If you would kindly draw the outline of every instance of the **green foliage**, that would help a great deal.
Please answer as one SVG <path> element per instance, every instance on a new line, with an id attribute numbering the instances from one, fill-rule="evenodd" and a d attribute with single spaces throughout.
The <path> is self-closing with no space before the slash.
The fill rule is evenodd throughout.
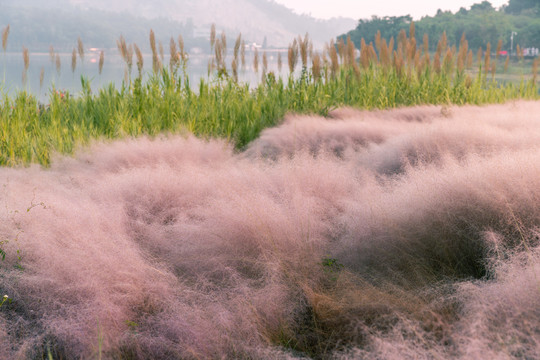
<path id="1" fill-rule="evenodd" d="M 2 307 L 4 303 L 9 302 L 7 303 L 11 303 L 11 300 L 8 295 L 4 295 L 0 301 L 0 308 Z"/>
<path id="2" fill-rule="evenodd" d="M 540 3 L 536 0 L 511 0 L 509 5 L 498 10 L 494 8 L 490 2 L 486 1 L 472 5 L 469 10 L 462 8 L 454 14 L 452 12 L 439 10 L 435 16 L 426 16 L 415 23 L 417 38 L 421 40 L 423 35 L 427 34 L 430 40 L 430 50 L 435 51 L 437 43 L 433 39 L 439 39 L 445 30 L 450 45 L 458 45 L 463 34 L 465 33 L 471 49 L 485 48 L 489 41 L 493 46 L 501 39 L 503 40 L 502 49 L 510 51 L 511 42 L 510 37 L 513 32 L 518 32 L 513 41 L 514 51 L 518 43 L 522 48 L 533 47 L 540 48 Z M 345 38 L 350 35 L 356 46 L 360 48 L 360 41 L 362 37 L 368 41 L 373 40 L 379 30 L 383 38 L 398 37 L 400 30 L 408 30 L 412 19 L 410 15 L 397 17 L 374 17 L 369 20 L 359 20 L 357 28 L 340 37 Z"/>
<path id="3" fill-rule="evenodd" d="M 333 258 L 326 257 L 322 259 L 322 264 L 326 272 L 327 271 L 336 272 L 340 270 L 344 267 L 337 259 Z"/>
<path id="4" fill-rule="evenodd" d="M 506 13 L 519 15 L 520 14 L 536 15 L 536 16 L 540 15 L 540 3 L 536 0 L 510 0 L 508 4 L 504 9 Z"/>

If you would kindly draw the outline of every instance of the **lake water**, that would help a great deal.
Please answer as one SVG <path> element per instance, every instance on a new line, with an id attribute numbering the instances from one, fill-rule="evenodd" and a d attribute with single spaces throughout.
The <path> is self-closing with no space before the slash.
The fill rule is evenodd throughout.
<path id="1" fill-rule="evenodd" d="M 51 59 L 49 53 L 29 53 L 29 64 L 26 83 L 23 82 L 24 63 L 22 53 L 0 53 L 0 87 L 2 92 L 12 96 L 23 89 L 37 96 L 41 102 L 47 102 L 50 91 L 54 88 L 58 90 L 67 91 L 75 95 L 81 91 L 81 75 L 83 75 L 90 81 L 91 89 L 95 92 L 112 82 L 119 89 L 125 78 L 126 65 L 116 50 L 110 50 L 108 55 L 106 50 L 102 72 L 99 75 L 99 51 L 86 52 L 83 61 L 78 57 L 75 72 L 71 69 L 72 53 L 60 53 L 61 68 L 59 73 L 55 64 Z M 196 89 L 201 78 L 208 79 L 208 63 L 211 57 L 206 54 L 190 55 L 187 70 L 191 85 Z M 253 61 L 252 54 L 246 54 L 246 70 L 239 70 L 239 81 L 249 83 L 254 86 L 260 82 L 262 67 L 259 63 L 259 72 L 255 73 L 253 69 Z M 272 71 L 278 74 L 277 63 L 277 52 L 268 52 L 268 71 Z M 151 72 L 152 66 L 152 54 L 144 54 L 144 72 Z M 132 72 L 132 78 L 136 77 L 137 70 L 135 56 Z M 284 65 L 280 76 L 287 76 L 288 71 Z M 169 56 L 164 56 L 164 63 L 166 67 L 169 63 Z M 44 74 L 41 87 L 40 85 L 40 75 L 43 68 Z M 228 58 L 227 62 L 229 69 L 232 58 Z M 282 54 L 284 62 L 286 62 L 286 54 Z M 261 52 L 258 59 L 262 59 Z M 148 77 L 147 73 L 144 78 Z"/>

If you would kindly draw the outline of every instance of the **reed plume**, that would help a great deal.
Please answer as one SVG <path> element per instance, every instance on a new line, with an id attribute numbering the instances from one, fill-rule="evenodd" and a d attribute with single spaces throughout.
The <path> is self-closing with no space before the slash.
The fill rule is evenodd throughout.
<path id="1" fill-rule="evenodd" d="M 8 24 L 2 31 L 2 47 L 4 52 L 6 52 L 7 47 L 7 43 L 9 35 L 10 29 L 10 25 Z"/>
<path id="2" fill-rule="evenodd" d="M 223 43 L 223 36 L 221 39 L 217 39 L 215 43 L 215 55 L 218 72 L 222 73 L 226 73 L 226 49 L 224 44 Z"/>
<path id="3" fill-rule="evenodd" d="M 157 53 L 156 48 L 155 34 L 153 30 L 153 29 L 150 30 L 150 34 L 149 36 L 151 49 L 153 53 Z"/>
<path id="4" fill-rule="evenodd" d="M 136 62 L 139 78 L 142 77 L 142 71 L 144 63 L 144 61 L 142 53 L 140 49 L 137 45 L 138 44 L 134 44 L 134 49 L 137 61 Z"/>
<path id="5" fill-rule="evenodd" d="M 27 48 L 25 47 L 23 47 L 23 57 L 24 67 L 22 79 L 24 85 L 25 84 L 26 86 L 27 77 L 27 73 L 29 66 L 29 52 Z"/>
<path id="6" fill-rule="evenodd" d="M 380 52 L 379 54 L 380 60 L 384 68 L 387 69 L 391 64 L 391 54 L 386 39 L 382 39 Z"/>
<path id="7" fill-rule="evenodd" d="M 308 34 L 306 32 L 304 39 L 303 39 L 299 35 L 298 40 L 298 47 L 299 47 L 302 64 L 303 69 L 306 69 L 307 67 L 308 50 L 309 40 Z"/>
<path id="8" fill-rule="evenodd" d="M 81 38 L 79 36 L 77 41 L 78 43 L 78 51 L 79 57 L 82 63 L 84 61 L 84 57 L 85 53 L 84 50 L 84 46 Z"/>
<path id="9" fill-rule="evenodd" d="M 411 21 L 410 27 L 409 30 L 409 39 L 415 39 L 415 25 L 414 21 Z"/>
<path id="10" fill-rule="evenodd" d="M 175 39 L 172 36 L 170 39 L 170 59 L 169 64 L 171 72 L 178 66 L 180 56 L 178 51 L 177 48 Z"/>
<path id="11" fill-rule="evenodd" d="M 435 71 L 437 74 L 440 73 L 441 69 L 440 54 L 439 52 L 436 52 L 434 56 L 433 65 L 433 67 Z"/>
<path id="12" fill-rule="evenodd" d="M 231 63 L 231 68 L 234 82 L 238 82 L 238 59 L 234 57 Z"/>
<path id="13" fill-rule="evenodd" d="M 155 36 L 154 32 L 151 28 L 149 37 L 150 41 L 150 45 L 152 53 L 153 66 L 153 72 L 156 73 L 160 70 L 160 65 L 157 50 Z"/>
<path id="14" fill-rule="evenodd" d="M 49 51 L 49 55 L 51 63 L 52 64 L 54 65 L 55 59 L 55 54 L 54 47 L 51 45 L 50 44 Z"/>
<path id="15" fill-rule="evenodd" d="M 356 51 L 355 46 L 349 34 L 347 37 L 347 44 L 346 42 L 347 48 L 347 62 L 349 67 L 354 68 L 355 62 L 355 53 Z"/>
<path id="16" fill-rule="evenodd" d="M 482 56 L 483 52 L 481 47 L 479 47 L 477 51 L 477 62 L 478 66 L 481 66 L 482 62 Z"/>
<path id="17" fill-rule="evenodd" d="M 254 70 L 257 74 L 258 73 L 259 59 L 258 52 L 258 48 L 255 48 L 254 56 L 253 60 L 253 64 Z"/>
<path id="18" fill-rule="evenodd" d="M 454 52 L 449 48 L 448 48 L 445 55 L 443 62 L 443 69 L 446 74 L 451 74 L 453 71 L 454 63 L 453 58 Z M 463 67 L 463 63 L 461 66 Z"/>
<path id="19" fill-rule="evenodd" d="M 473 67 L 473 59 L 474 57 L 472 49 L 471 51 L 470 49 L 467 56 L 467 60 L 466 65 L 469 69 Z"/>
<path id="20" fill-rule="evenodd" d="M 71 66 L 72 72 L 73 73 L 75 72 L 77 63 L 77 50 L 74 48 L 72 52 Z"/>
<path id="21" fill-rule="evenodd" d="M 210 42 L 211 50 L 214 47 L 216 39 L 216 29 L 215 24 L 213 24 L 211 25 L 210 38 Z"/>
<path id="22" fill-rule="evenodd" d="M 379 63 L 378 57 L 373 44 L 371 41 L 368 47 L 369 55 L 370 62 L 377 64 Z"/>
<path id="23" fill-rule="evenodd" d="M 506 57 L 504 67 L 504 72 L 506 73 L 508 71 L 509 61 L 510 60 L 509 53 Z"/>
<path id="24" fill-rule="evenodd" d="M 320 55 L 316 52 L 312 57 L 312 74 L 315 81 L 317 81 L 320 79 L 321 75 L 321 59 Z"/>
<path id="25" fill-rule="evenodd" d="M 400 47 L 402 52 L 406 50 L 407 37 L 406 33 L 404 29 L 403 29 L 399 32 L 398 36 L 398 40 L 397 44 L 398 48 L 398 53 Z"/>
<path id="26" fill-rule="evenodd" d="M 394 51 L 393 55 L 394 61 L 394 68 L 398 77 L 401 77 L 403 72 L 404 59 L 403 57 L 402 48 L 403 47 L 399 46 L 397 51 Z"/>
<path id="27" fill-rule="evenodd" d="M 127 48 L 126 53 L 126 62 L 128 69 L 129 75 L 131 76 L 133 61 L 133 57 L 134 53 L 133 46 L 131 43 Z"/>
<path id="28" fill-rule="evenodd" d="M 390 53 L 392 53 L 394 49 L 394 46 L 395 42 L 393 37 L 391 37 L 389 42 L 388 45 L 388 49 Z"/>
<path id="29" fill-rule="evenodd" d="M 344 38 L 339 38 L 337 44 L 337 49 L 340 61 L 343 63 L 343 61 L 345 50 L 345 43 L 343 39 Z"/>
<path id="30" fill-rule="evenodd" d="M 39 79 L 40 92 L 42 88 L 43 87 L 44 75 L 45 71 L 44 67 L 41 67 Z"/>
<path id="31" fill-rule="evenodd" d="M 266 79 L 267 75 L 267 65 L 268 67 L 267 56 L 266 51 L 263 51 L 262 60 L 262 64 L 263 66 L 262 71 L 261 82 L 264 83 Z"/>
<path id="32" fill-rule="evenodd" d="M 446 31 L 443 31 L 443 33 L 441 37 L 441 49 L 442 51 L 446 51 L 447 47 L 448 47 L 448 43 Z"/>
<path id="33" fill-rule="evenodd" d="M 27 48 L 23 47 L 23 56 L 24 66 L 24 70 L 27 71 L 29 67 L 29 52 Z"/>
<path id="34" fill-rule="evenodd" d="M 125 40 L 123 36 L 121 35 L 119 39 L 117 41 L 117 47 L 120 54 L 122 58 L 126 63 L 127 61 L 127 45 Z"/>
<path id="35" fill-rule="evenodd" d="M 98 64 L 99 75 L 103 74 L 102 73 L 104 62 L 104 53 L 103 49 L 100 53 Z"/>
<path id="36" fill-rule="evenodd" d="M 368 48 L 364 39 L 365 38 L 361 38 L 361 45 L 360 52 L 361 50 L 360 57 L 360 61 L 363 68 L 366 69 L 369 67 L 370 63 L 370 56 Z"/>
<path id="37" fill-rule="evenodd" d="M 499 39 L 497 44 L 496 53 L 496 60 L 498 60 L 500 56 L 500 53 L 502 48 L 503 40 L 501 39 Z"/>
<path id="38" fill-rule="evenodd" d="M 55 60 L 56 70 L 57 74 L 60 75 L 61 73 L 61 59 L 59 55 L 60 54 L 56 54 Z"/>
<path id="39" fill-rule="evenodd" d="M 333 41 L 331 41 L 329 47 L 329 55 L 331 63 L 331 74 L 334 78 L 339 70 L 339 63 L 338 54 L 336 48 Z"/>
<path id="40" fill-rule="evenodd" d="M 245 69 L 246 65 L 245 56 L 245 49 L 246 47 L 245 42 L 243 39 L 241 43 L 241 48 L 240 52 L 241 56 L 241 63 L 242 69 Z"/>
<path id="41" fill-rule="evenodd" d="M 265 50 L 263 53 L 262 60 L 263 70 L 263 74 L 265 74 L 267 73 L 268 65 L 267 53 Z"/>
<path id="42" fill-rule="evenodd" d="M 215 66 L 215 60 L 216 59 L 212 58 L 208 61 L 207 70 L 207 75 L 209 76 L 213 73 Z"/>
<path id="43" fill-rule="evenodd" d="M 186 59 L 185 48 L 184 40 L 181 34 L 180 36 L 179 34 L 178 39 L 179 51 L 180 59 L 183 63 L 184 65 L 185 63 L 185 57 Z"/>
<path id="44" fill-rule="evenodd" d="M 224 54 L 226 57 L 227 51 L 227 40 L 225 31 L 222 31 L 221 36 L 221 43 Z"/>
<path id="45" fill-rule="evenodd" d="M 278 72 L 281 73 L 282 69 L 282 57 L 281 53 L 278 53 L 277 58 L 277 62 Z"/>
<path id="46" fill-rule="evenodd" d="M 159 52 L 160 56 L 161 63 L 165 62 L 164 61 L 164 49 L 163 45 L 161 41 L 158 41 Z"/>
<path id="47" fill-rule="evenodd" d="M 380 30 L 378 30 L 375 36 L 375 44 L 377 52 L 380 54 L 382 50 L 382 36 Z M 350 35 L 349 36 L 350 38 Z"/>
<path id="48" fill-rule="evenodd" d="M 407 44 L 407 60 L 409 64 L 415 63 L 414 62 L 415 57 L 416 59 L 417 47 L 416 38 L 411 38 L 407 41 L 406 46 Z"/>
<path id="49" fill-rule="evenodd" d="M 239 56 L 240 48 L 242 41 L 241 33 L 239 33 L 235 42 L 233 54 L 235 59 L 238 61 Z"/>
<path id="50" fill-rule="evenodd" d="M 423 50 L 424 54 L 427 54 L 429 51 L 429 36 L 426 32 L 423 36 Z"/>
<path id="51" fill-rule="evenodd" d="M 298 44 L 296 39 L 294 39 L 292 43 L 292 44 L 289 45 L 288 52 L 288 62 L 289 70 L 290 74 L 293 74 L 298 60 Z"/>

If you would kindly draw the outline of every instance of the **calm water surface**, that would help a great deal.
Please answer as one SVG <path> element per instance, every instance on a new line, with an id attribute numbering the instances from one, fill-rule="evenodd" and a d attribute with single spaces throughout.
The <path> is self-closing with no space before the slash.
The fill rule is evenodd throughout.
<path id="1" fill-rule="evenodd" d="M 81 92 L 81 76 L 84 75 L 90 82 L 91 88 L 94 94 L 100 89 L 112 83 L 119 89 L 125 79 L 126 66 L 120 55 L 116 53 L 109 56 L 105 51 L 105 59 L 101 75 L 99 72 L 99 51 L 87 51 L 82 62 L 78 56 L 76 70 L 72 72 L 72 53 L 60 53 L 61 67 L 60 72 L 57 71 L 55 62 L 51 60 L 49 53 L 30 53 L 30 59 L 26 82 L 23 82 L 24 63 L 22 53 L 0 53 L 0 88 L 2 93 L 14 96 L 18 91 L 25 90 L 32 93 L 42 102 L 46 103 L 53 88 L 58 90 L 67 91 L 75 95 Z M 187 69 L 191 86 L 196 89 L 201 78 L 208 80 L 208 63 L 210 56 L 206 54 L 190 55 Z M 246 70 L 239 70 L 239 80 L 255 86 L 260 82 L 262 67 L 261 63 L 257 74 L 253 69 L 253 60 L 251 56 L 246 54 Z M 277 53 L 268 53 L 268 71 L 274 71 L 277 75 Z M 144 78 L 148 78 L 147 72 L 152 70 L 152 54 L 144 54 Z M 133 78 L 138 74 L 134 56 L 134 63 L 132 71 Z M 44 72 L 42 86 L 40 86 L 40 76 L 42 68 Z M 163 64 L 169 65 L 169 57 L 165 56 Z M 285 64 L 281 76 L 286 76 Z M 231 58 L 227 62 L 230 68 Z M 260 62 L 263 54 L 259 55 Z"/>

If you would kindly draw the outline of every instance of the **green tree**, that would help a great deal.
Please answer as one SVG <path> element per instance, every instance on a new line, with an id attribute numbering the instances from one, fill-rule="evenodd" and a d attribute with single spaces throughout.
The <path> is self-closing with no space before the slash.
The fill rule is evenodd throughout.
<path id="1" fill-rule="evenodd" d="M 540 2 L 537 0 L 510 0 L 508 5 L 504 9 L 506 13 L 520 15 L 518 14 L 527 13 L 533 15 L 540 15 Z"/>

